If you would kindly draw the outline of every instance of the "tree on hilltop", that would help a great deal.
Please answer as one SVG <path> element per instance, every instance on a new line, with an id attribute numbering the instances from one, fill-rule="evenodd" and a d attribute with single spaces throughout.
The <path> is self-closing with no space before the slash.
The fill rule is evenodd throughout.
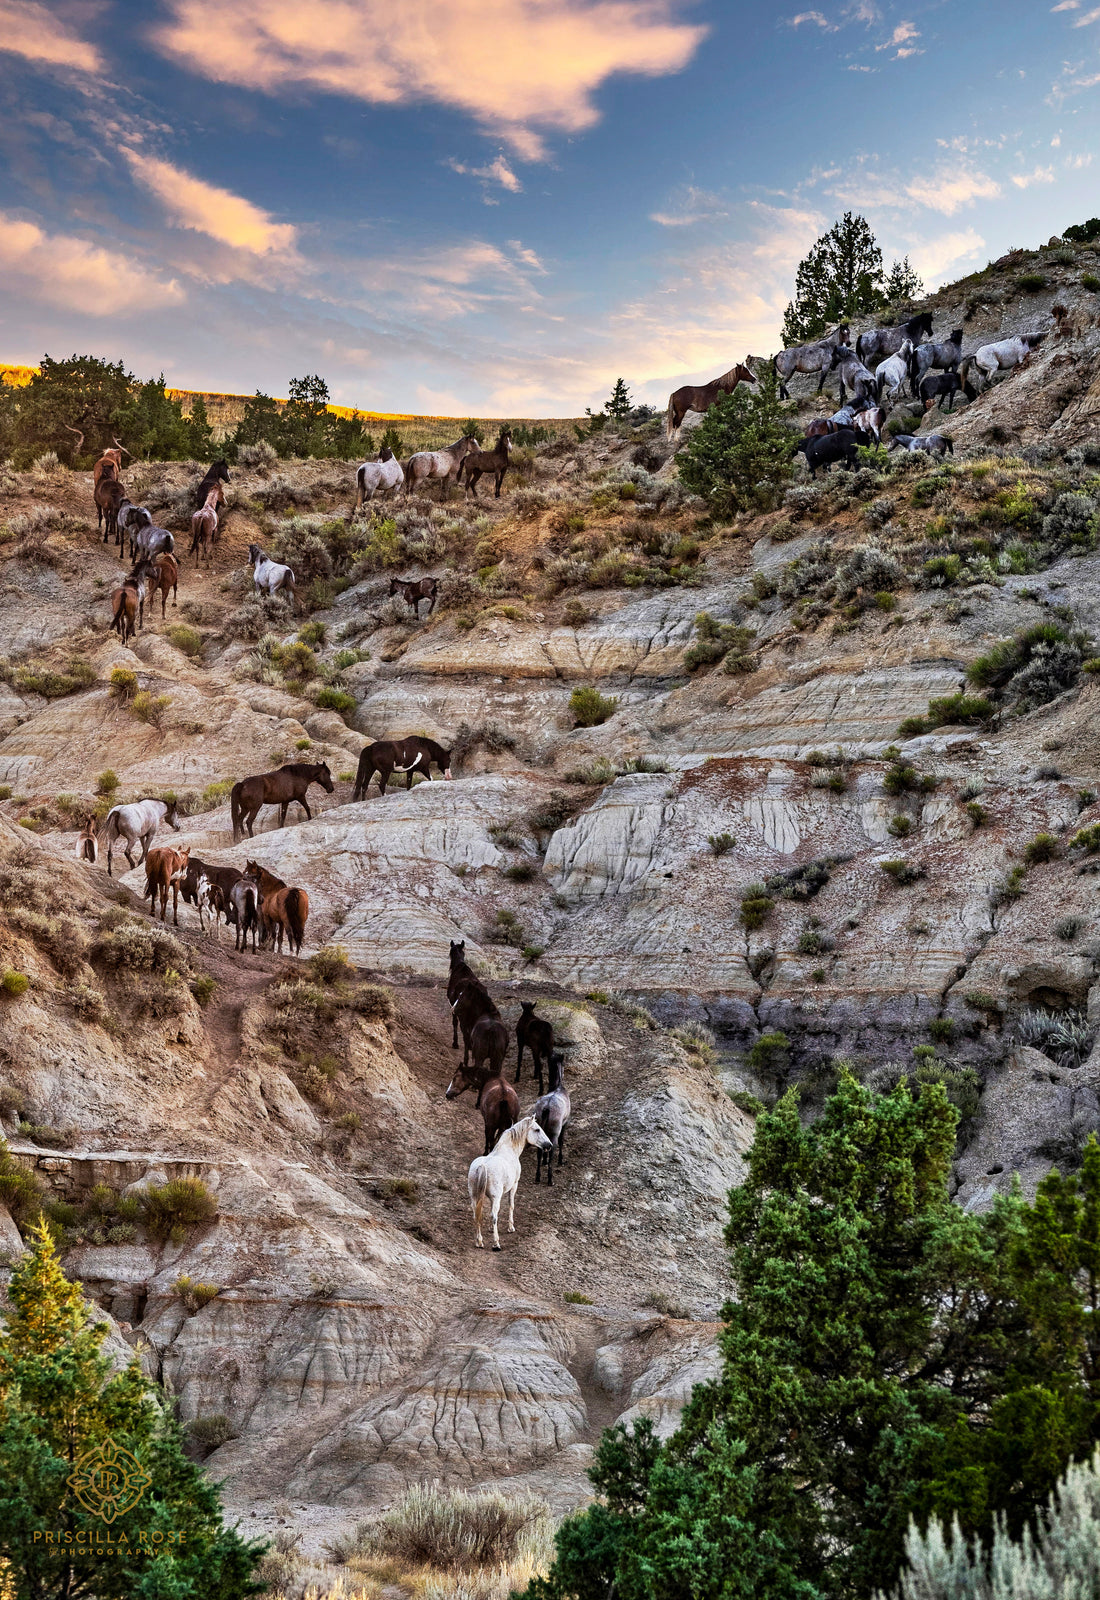
<path id="1" fill-rule="evenodd" d="M 797 267 L 794 299 L 788 304 L 783 323 L 784 346 L 796 345 L 820 337 L 839 321 L 879 309 L 884 304 L 882 254 L 866 218 L 849 212 L 818 240 Z"/>

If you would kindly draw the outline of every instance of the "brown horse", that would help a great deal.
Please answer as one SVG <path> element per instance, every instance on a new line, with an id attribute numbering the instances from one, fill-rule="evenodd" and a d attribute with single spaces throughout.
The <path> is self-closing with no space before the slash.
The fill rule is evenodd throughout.
<path id="1" fill-rule="evenodd" d="M 177 595 L 179 566 L 173 554 L 163 553 L 155 558 L 151 565 L 152 569 L 148 591 L 151 606 L 157 593 L 160 593 L 162 601 L 162 620 L 166 614 L 166 603 L 168 592 L 172 590 L 174 606 L 178 604 Z"/>
<path id="2" fill-rule="evenodd" d="M 112 620 L 109 631 L 118 631 L 124 646 L 136 633 L 139 608 L 143 616 L 144 594 L 144 580 L 136 578 L 131 574 L 111 594 Z"/>
<path id="3" fill-rule="evenodd" d="M 256 883 L 259 902 L 261 943 L 266 943 L 270 935 L 273 947 L 282 954 L 284 931 L 292 953 L 300 955 L 309 909 L 308 893 L 302 888 L 287 885 L 256 862 L 248 860 L 243 877 Z"/>
<path id="4" fill-rule="evenodd" d="M 126 499 L 125 492 L 117 477 L 102 476 L 95 486 L 94 497 L 97 510 L 97 530 L 103 528 L 103 542 L 107 542 L 113 533 L 117 545 L 121 546 L 123 541 L 119 523 L 119 513 Z"/>
<path id="5" fill-rule="evenodd" d="M 225 498 L 219 482 L 214 482 L 208 490 L 203 506 L 194 512 L 191 518 L 192 539 L 189 554 L 198 552 L 200 559 L 211 555 L 218 536 L 218 506 L 224 504 Z"/>
<path id="6" fill-rule="evenodd" d="M 410 736 L 400 740 L 376 742 L 364 748 L 359 759 L 353 797 L 353 802 L 365 798 L 372 778 L 376 771 L 379 776 L 379 792 L 383 794 L 394 771 L 407 773 L 407 790 L 412 789 L 414 773 L 421 772 L 431 781 L 430 768 L 433 764 L 442 770 L 444 779 L 451 780 L 451 752 L 432 740 L 416 736 Z"/>
<path id="7" fill-rule="evenodd" d="M 481 1110 L 485 1125 L 486 1142 L 485 1151 L 487 1155 L 501 1133 L 519 1118 L 519 1101 L 515 1089 L 504 1081 L 501 1073 L 482 1066 L 475 1066 L 468 1068 L 460 1067 L 455 1072 L 445 1094 L 446 1100 L 454 1100 L 470 1088 L 477 1088 L 478 1092 L 475 1108 Z"/>
<path id="8" fill-rule="evenodd" d="M 173 892 L 174 925 L 178 926 L 178 908 L 180 881 L 187 870 L 190 852 L 190 846 L 177 850 L 170 847 L 158 847 L 149 851 L 145 861 L 146 879 L 142 897 L 150 897 L 150 914 L 155 919 L 155 903 L 158 893 L 160 898 L 162 924 L 166 919 L 166 908 L 169 889 Z"/>
<path id="9" fill-rule="evenodd" d="M 500 1012 L 486 989 L 479 981 L 475 980 L 460 985 L 451 1003 L 452 1015 L 456 1030 L 461 1028 L 464 1049 L 463 1058 L 463 1068 L 468 1066 L 475 1047 L 474 1035 L 479 1024 L 484 1020 L 501 1023 Z M 488 1053 L 488 1042 L 480 1037 L 477 1042 L 485 1046 L 483 1054 Z M 503 1049 L 507 1050 L 507 1035 L 505 1030 Z"/>
<path id="10" fill-rule="evenodd" d="M 519 1084 L 525 1047 L 531 1052 L 533 1071 L 537 1077 L 540 1097 L 543 1092 L 543 1072 L 544 1064 L 548 1065 L 555 1046 L 553 1026 L 550 1022 L 534 1015 L 535 1002 L 521 1002 L 521 1016 L 516 1024 L 517 1064 L 515 1082 Z"/>
<path id="11" fill-rule="evenodd" d="M 95 864 L 98 858 L 98 837 L 97 820 L 94 813 L 89 815 L 80 833 L 76 848 L 76 855 L 79 860 Z"/>
<path id="12" fill-rule="evenodd" d="M 93 488 L 97 486 L 104 476 L 120 478 L 123 453 L 129 456 L 132 454 L 114 438 L 114 447 L 103 450 L 100 457 L 93 466 Z M 81 446 L 83 442 L 83 434 L 80 438 Z"/>
<path id="13" fill-rule="evenodd" d="M 389 592 L 391 597 L 400 594 L 407 604 L 411 606 L 418 621 L 420 599 L 429 599 L 429 606 L 426 615 L 430 615 L 434 609 L 438 591 L 438 580 L 433 577 L 426 577 L 414 580 L 400 580 L 392 577 Z"/>
<path id="14" fill-rule="evenodd" d="M 458 476 L 460 481 L 465 474 L 467 495 L 472 492 L 477 499 L 477 483 L 482 475 L 491 474 L 495 477 L 495 497 L 500 498 L 502 481 L 509 465 L 512 445 L 511 429 L 505 427 L 501 431 L 494 449 L 489 452 L 478 450 L 469 453 L 460 464 Z"/>
<path id="15" fill-rule="evenodd" d="M 312 783 L 318 783 L 329 795 L 335 790 L 328 764 L 324 762 L 313 764 L 299 762 L 286 764 L 277 770 L 240 780 L 231 790 L 231 816 L 234 844 L 240 840 L 246 827 L 250 837 L 254 837 L 253 824 L 262 805 L 277 803 L 280 807 L 279 827 L 285 826 L 289 803 L 296 802 L 305 810 L 307 819 L 312 819 L 312 813 L 306 799 L 307 790 Z"/>
<path id="16" fill-rule="evenodd" d="M 688 410 L 704 414 L 722 395 L 731 393 L 742 382 L 753 384 L 757 382 L 755 374 L 744 363 L 739 363 L 727 373 L 703 386 L 684 386 L 673 392 L 669 399 L 666 432 L 669 439 L 680 426 Z"/>

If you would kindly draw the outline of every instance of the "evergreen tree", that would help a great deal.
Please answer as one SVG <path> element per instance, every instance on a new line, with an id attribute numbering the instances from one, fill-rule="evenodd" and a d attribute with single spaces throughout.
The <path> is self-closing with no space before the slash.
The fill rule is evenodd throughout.
<path id="1" fill-rule="evenodd" d="M 615 419 L 622 419 L 628 416 L 633 408 L 633 403 L 628 387 L 624 378 L 620 377 L 616 380 L 610 395 L 603 408 L 606 415 Z"/>
<path id="2" fill-rule="evenodd" d="M 0 1562 L 12 1600 L 232 1600 L 260 1591 L 249 1579 L 262 1550 L 223 1525 L 218 1490 L 184 1454 L 178 1426 L 135 1362 L 114 1376 L 101 1348 L 107 1324 L 90 1324 L 79 1288 L 64 1277 L 48 1227 L 41 1219 L 30 1232 L 30 1250 L 17 1265 L 8 1288 L 7 1322 L 0 1335 Z M 124 1490 L 116 1506 L 102 1501 L 103 1477 L 81 1492 L 114 1514 L 109 1517 L 87 1506 L 77 1493 L 82 1469 L 105 1448 L 112 1451 L 114 1484 Z M 114 1551 L 111 1555 L 88 1554 L 88 1548 Z"/>
<path id="3" fill-rule="evenodd" d="M 89 460 L 111 445 L 119 413 L 130 403 L 138 385 L 121 361 L 114 363 L 89 355 L 56 360 L 46 353 L 28 385 L 21 387 L 13 398 L 15 414 L 13 460 L 16 467 L 25 468 L 37 457 L 50 449 L 71 462 L 77 441 L 72 429 L 84 434 L 82 459 Z"/>
<path id="4" fill-rule="evenodd" d="M 213 442 L 213 429 L 209 422 L 204 397 L 200 392 L 194 396 L 191 413 L 188 419 L 188 455 L 189 459 L 204 460 L 212 454 Z"/>
<path id="5" fill-rule="evenodd" d="M 233 441 L 235 446 L 254 444 L 265 441 L 280 453 L 284 453 L 282 420 L 278 403 L 271 397 L 258 390 L 246 403 L 244 413 L 234 432 Z"/>
<path id="6" fill-rule="evenodd" d="M 793 448 L 795 436 L 785 420 L 791 408 L 779 402 L 774 372 L 767 368 L 754 387 L 741 384 L 730 394 L 721 396 L 691 434 L 679 462 L 679 478 L 690 489 L 706 498 L 714 511 L 723 516 L 749 509 L 767 509 L 774 505 L 784 484 L 793 476 Z"/>
<path id="7" fill-rule="evenodd" d="M 824 235 L 818 239 L 797 268 L 795 294 L 785 313 L 783 327 L 784 346 L 796 345 L 822 336 L 837 322 L 881 308 L 883 304 L 883 276 L 881 251 L 865 218 L 848 212 Z"/>
<path id="8" fill-rule="evenodd" d="M 328 408 L 330 396 L 327 384 L 318 374 L 290 379 L 288 400 L 282 415 L 282 429 L 285 454 L 296 456 L 323 455 L 327 453 L 326 423 L 329 415 Z"/>
<path id="9" fill-rule="evenodd" d="M 907 255 L 900 260 L 895 260 L 883 283 L 883 299 L 889 306 L 914 300 L 923 293 L 922 281 Z"/>
<path id="10" fill-rule="evenodd" d="M 113 413 L 111 420 L 114 433 L 135 456 L 155 460 L 187 459 L 191 453 L 191 431 L 188 420 L 183 416 L 182 402 L 167 393 L 165 378 L 162 373 L 159 378 L 137 385 L 127 401 Z"/>
<path id="11" fill-rule="evenodd" d="M 402 437 L 395 426 L 391 425 L 384 430 L 380 442 L 380 449 L 390 448 L 395 458 L 400 459 L 404 453 L 404 446 Z"/>

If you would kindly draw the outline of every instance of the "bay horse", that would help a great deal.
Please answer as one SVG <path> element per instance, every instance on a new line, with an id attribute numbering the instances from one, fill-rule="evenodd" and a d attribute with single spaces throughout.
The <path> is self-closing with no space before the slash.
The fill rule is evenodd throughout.
<path id="1" fill-rule="evenodd" d="M 102 476 L 94 487 L 94 498 L 97 511 L 97 530 L 103 528 L 103 542 L 107 542 L 113 534 L 116 545 L 122 546 L 123 540 L 118 516 L 127 499 L 124 489 L 117 477 Z"/>
<path id="2" fill-rule="evenodd" d="M 415 452 L 404 465 L 404 495 L 406 500 L 413 489 L 434 479 L 440 480 L 440 500 L 445 499 L 449 485 L 455 483 L 462 462 L 467 455 L 478 449 L 478 440 L 471 435 L 466 435 L 448 447 L 433 451 Z"/>
<path id="3" fill-rule="evenodd" d="M 452 941 L 450 945 L 449 962 L 449 975 L 446 993 L 448 1003 L 452 1008 L 453 1031 L 452 1048 L 458 1049 L 458 1017 L 453 1007 L 464 985 L 468 984 L 488 995 L 485 985 L 465 960 L 465 941 L 457 942 Z"/>
<path id="4" fill-rule="evenodd" d="M 400 594 L 407 604 L 411 606 L 418 622 L 419 618 L 418 608 L 421 599 L 428 599 L 429 603 L 427 615 L 431 615 L 437 600 L 438 590 L 438 578 L 428 577 L 412 580 L 400 580 L 395 577 L 390 582 L 390 597 Z"/>
<path id="5" fill-rule="evenodd" d="M 163 823 L 179 833 L 180 827 L 176 801 L 166 801 L 148 798 L 139 801 L 115 806 L 108 813 L 104 823 L 102 836 L 107 845 L 107 863 L 109 875 L 113 875 L 112 860 L 113 851 L 120 838 L 126 841 L 124 851 L 129 867 L 133 869 L 135 865 L 131 852 L 135 844 L 140 841 L 142 848 L 142 864 L 146 860 L 152 840 Z"/>
<path id="6" fill-rule="evenodd" d="M 401 740 L 378 741 L 364 748 L 359 759 L 353 797 L 354 802 L 366 797 L 370 782 L 376 771 L 379 776 L 379 793 L 383 794 L 394 771 L 407 773 L 407 790 L 411 790 L 414 773 L 421 772 L 432 782 L 430 769 L 433 764 L 441 770 L 446 781 L 451 779 L 451 752 L 432 740 L 418 736 L 409 736 Z"/>
<path id="7" fill-rule="evenodd" d="M 722 395 L 731 393 L 742 382 L 754 384 L 758 381 L 755 375 L 745 363 L 738 363 L 729 372 L 702 386 L 683 386 L 672 393 L 669 398 L 666 428 L 666 435 L 669 439 L 680 426 L 688 410 L 704 414 Z"/>
<path id="8" fill-rule="evenodd" d="M 80 833 L 77 843 L 75 853 L 79 860 L 95 864 L 98 858 L 98 843 L 97 820 L 94 813 L 89 815 Z"/>
<path id="9" fill-rule="evenodd" d="M 512 436 L 510 428 L 504 427 L 500 433 L 494 449 L 488 452 L 478 449 L 465 456 L 460 465 L 458 475 L 460 481 L 465 474 L 467 495 L 472 492 L 477 499 L 477 483 L 482 475 L 493 474 L 495 478 L 495 497 L 500 498 L 502 482 L 509 465 L 512 446 Z"/>
<path id="10" fill-rule="evenodd" d="M 277 803 L 280 807 L 279 827 L 285 826 L 289 803 L 297 802 L 305 812 L 307 819 L 312 820 L 312 813 L 306 799 L 307 790 L 311 784 L 318 783 L 329 795 L 335 791 L 328 763 L 295 763 L 285 764 L 277 770 L 239 780 L 231 789 L 231 818 L 234 843 L 239 842 L 246 827 L 250 837 L 254 837 L 253 824 L 262 805 Z"/>
<path id="11" fill-rule="evenodd" d="M 119 478 L 121 473 L 122 459 L 123 454 L 132 457 L 132 453 L 120 444 L 117 437 L 113 437 L 113 447 L 102 450 L 101 457 L 93 464 L 93 488 L 95 488 L 104 476 Z M 83 434 L 79 441 L 83 444 Z"/>
<path id="12" fill-rule="evenodd" d="M 541 1150 L 551 1149 L 551 1142 L 533 1115 L 527 1115 L 504 1131 L 491 1151 L 471 1162 L 468 1175 L 468 1192 L 475 1222 L 477 1248 L 483 1248 L 482 1217 L 486 1203 L 490 1206 L 494 1251 L 500 1251 L 498 1220 L 502 1202 L 508 1200 L 508 1232 L 514 1232 L 514 1209 L 515 1195 L 522 1171 L 520 1158 L 524 1148 L 529 1145 Z"/>
<path id="13" fill-rule="evenodd" d="M 181 879 L 187 869 L 190 851 L 189 845 L 179 850 L 168 847 L 160 847 L 150 850 L 145 858 L 146 880 L 142 898 L 150 897 L 150 914 L 155 921 L 155 902 L 158 895 L 160 899 L 162 924 L 166 919 L 166 908 L 169 890 L 173 892 L 174 925 L 178 926 L 178 905 Z"/>
<path id="14" fill-rule="evenodd" d="M 136 635 L 139 610 L 142 622 L 145 593 L 144 579 L 130 574 L 111 594 L 112 619 L 109 630 L 118 632 L 123 646 Z"/>
<path id="15" fill-rule="evenodd" d="M 163 553 L 155 558 L 151 564 L 150 581 L 148 591 L 148 596 L 151 606 L 156 595 L 159 591 L 162 601 L 162 620 L 166 614 L 166 603 L 168 592 L 172 591 L 174 606 L 178 604 L 177 594 L 179 566 L 173 554 Z"/>
<path id="16" fill-rule="evenodd" d="M 563 1080 L 563 1058 L 560 1052 L 556 1052 L 550 1057 L 548 1091 L 538 1099 L 532 1108 L 532 1113 L 553 1146 L 548 1152 L 540 1148 L 537 1153 L 535 1183 L 539 1184 L 542 1165 L 545 1159 L 548 1187 L 553 1184 L 553 1151 L 557 1148 L 559 1170 L 563 1161 L 565 1127 L 571 1115 L 571 1101 Z"/>
<path id="17" fill-rule="evenodd" d="M 248 860 L 242 877 L 255 882 L 259 902 L 261 943 L 266 943 L 270 935 L 273 948 L 282 954 L 284 931 L 292 953 L 300 955 L 309 909 L 308 894 L 304 889 L 286 884 L 256 862 Z"/>
<path id="18" fill-rule="evenodd" d="M 468 1089 L 476 1088 L 478 1092 L 474 1107 L 482 1112 L 485 1128 L 485 1154 L 491 1149 L 501 1131 L 516 1121 L 519 1114 L 519 1099 L 514 1088 L 505 1082 L 501 1073 L 491 1071 L 483 1067 L 479 1069 L 458 1067 L 455 1072 L 444 1096 L 448 1101 L 456 1099 Z M 506 1112 L 507 1120 L 501 1120 Z"/>

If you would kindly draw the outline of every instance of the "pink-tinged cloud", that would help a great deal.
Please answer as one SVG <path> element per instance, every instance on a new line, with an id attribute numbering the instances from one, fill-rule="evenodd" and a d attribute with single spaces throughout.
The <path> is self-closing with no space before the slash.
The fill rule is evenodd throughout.
<path id="1" fill-rule="evenodd" d="M 1052 167 L 1044 168 L 1037 166 L 1032 172 L 1012 174 L 1011 182 L 1019 189 L 1025 189 L 1036 184 L 1054 182 L 1054 172 Z"/>
<path id="2" fill-rule="evenodd" d="M 684 69 L 708 30 L 677 19 L 683 0 L 404 0 L 396 7 L 387 0 L 167 0 L 171 20 L 152 35 L 159 50 L 203 78 L 274 93 L 315 88 L 381 104 L 434 101 L 463 109 L 505 139 L 524 160 L 538 159 L 546 154 L 538 128 L 578 133 L 598 122 L 593 93 L 613 74 L 663 75 Z"/>
<path id="3" fill-rule="evenodd" d="M 71 32 L 46 5 L 36 3 L 32 0 L 0 0 L 0 51 L 16 54 L 27 60 L 44 65 L 75 69 L 88 73 L 95 73 L 101 70 L 103 63 L 100 53 L 94 45 Z"/>
<path id="4" fill-rule="evenodd" d="M 0 270 L 14 287 L 38 301 L 95 316 L 123 315 L 183 303 L 184 291 L 174 279 L 166 282 L 124 256 L 74 236 L 47 233 L 38 225 L 0 212 Z"/>
<path id="5" fill-rule="evenodd" d="M 244 198 L 210 184 L 168 163 L 124 147 L 122 152 L 136 181 L 159 198 L 173 224 L 179 227 L 197 231 L 233 248 L 257 255 L 283 254 L 294 249 L 298 230 L 292 225 L 274 223 L 268 213 Z"/>
<path id="6" fill-rule="evenodd" d="M 959 172 L 945 168 L 934 174 L 912 180 L 904 186 L 904 195 L 919 204 L 947 215 L 953 215 L 956 211 L 978 199 L 994 198 L 1000 195 L 1001 187 L 995 179 L 979 172 Z"/>
<path id="7" fill-rule="evenodd" d="M 482 166 L 472 166 L 452 159 L 447 163 L 454 172 L 480 179 L 484 183 L 496 183 L 510 193 L 520 193 L 523 189 L 522 183 L 503 155 L 498 155 L 494 160 Z"/>
<path id="8" fill-rule="evenodd" d="M 798 27 L 808 23 L 815 25 L 826 30 L 830 28 L 829 20 L 819 10 L 811 10 L 796 14 L 788 19 L 790 27 Z"/>
<path id="9" fill-rule="evenodd" d="M 1074 28 L 1081 28 L 1090 25 L 1100 19 L 1100 8 L 1095 8 L 1076 19 L 1073 24 Z"/>
<path id="10" fill-rule="evenodd" d="M 920 34 L 911 21 L 903 21 L 895 27 L 889 40 L 875 48 L 878 52 L 895 47 L 905 46 L 909 41 L 920 38 Z M 904 52 L 899 49 L 899 54 L 913 52 Z"/>

